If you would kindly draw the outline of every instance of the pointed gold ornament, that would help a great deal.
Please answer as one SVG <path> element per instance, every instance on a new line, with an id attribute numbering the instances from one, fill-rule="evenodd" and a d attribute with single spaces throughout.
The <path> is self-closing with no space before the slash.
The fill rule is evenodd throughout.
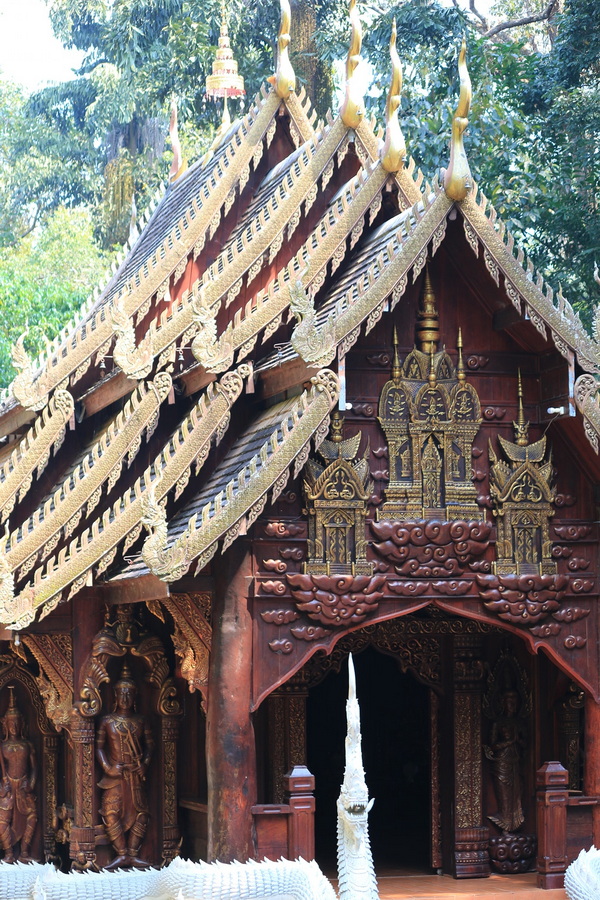
<path id="1" fill-rule="evenodd" d="M 406 143 L 399 122 L 399 109 L 401 101 L 402 71 L 399 57 L 396 49 L 397 31 L 395 17 L 393 23 L 390 42 L 390 54 L 392 66 L 392 76 L 386 104 L 386 122 L 385 141 L 380 153 L 382 166 L 387 172 L 396 173 L 403 167 L 406 154 Z"/>
<path id="2" fill-rule="evenodd" d="M 464 149 L 463 136 L 468 124 L 468 117 L 472 95 L 471 82 L 466 63 L 466 42 L 463 37 L 458 64 L 460 80 L 460 89 L 459 100 L 452 124 L 452 133 L 450 145 L 450 157 L 449 164 L 444 176 L 444 187 L 446 195 L 452 200 L 461 201 L 465 199 L 472 187 L 473 181 L 467 157 Z"/>
<path id="3" fill-rule="evenodd" d="M 341 119 L 348 128 L 356 129 L 365 117 L 364 100 L 356 74 L 356 70 L 361 60 L 360 54 L 362 42 L 362 29 L 356 5 L 356 0 L 350 0 L 349 15 L 351 26 L 351 41 L 346 63 L 346 88 L 345 97 L 340 112 Z"/>
<path id="4" fill-rule="evenodd" d="M 206 77 L 206 96 L 215 100 L 223 98 L 224 103 L 222 123 L 219 130 L 221 134 L 227 129 L 231 122 L 227 102 L 227 98 L 237 98 L 245 95 L 244 80 L 238 73 L 238 63 L 234 58 L 229 39 L 225 5 L 224 0 L 221 1 L 221 17 L 220 34 L 218 42 L 218 47 L 215 60 L 212 65 L 212 74 Z"/>
<path id="5" fill-rule="evenodd" d="M 171 110 L 169 132 L 173 154 L 173 159 L 169 175 L 169 184 L 174 182 L 187 170 L 187 162 L 183 157 L 180 139 L 178 133 L 178 115 L 177 104 L 174 97 L 171 102 Z"/>
<path id="6" fill-rule="evenodd" d="M 287 99 L 296 89 L 296 80 L 295 73 L 290 61 L 289 54 L 291 15 L 291 9 L 289 0 L 280 0 L 281 15 L 278 39 L 278 48 L 276 72 L 267 79 L 273 86 L 276 94 L 282 99 Z"/>

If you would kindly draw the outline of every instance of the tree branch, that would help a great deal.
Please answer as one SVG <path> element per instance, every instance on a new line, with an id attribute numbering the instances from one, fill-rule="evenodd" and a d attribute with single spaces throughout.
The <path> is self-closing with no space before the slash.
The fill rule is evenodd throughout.
<path id="1" fill-rule="evenodd" d="M 469 8 L 472 13 L 480 20 L 484 27 L 487 27 L 487 21 L 485 17 L 476 9 L 475 4 L 475 0 L 469 0 Z"/>
<path id="2" fill-rule="evenodd" d="M 505 21 L 494 26 L 482 35 L 485 38 L 489 38 L 494 36 L 502 31 L 525 25 L 548 20 L 553 14 L 558 4 L 558 0 L 550 0 L 545 9 L 540 13 L 523 17 L 519 19 Z"/>

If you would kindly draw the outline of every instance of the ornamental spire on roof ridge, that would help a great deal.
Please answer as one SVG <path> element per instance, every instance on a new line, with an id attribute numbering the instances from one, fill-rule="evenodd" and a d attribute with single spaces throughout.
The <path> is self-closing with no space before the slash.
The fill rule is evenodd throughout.
<path id="1" fill-rule="evenodd" d="M 529 445 L 528 430 L 529 423 L 525 419 L 523 403 L 523 395 L 521 373 L 520 368 L 518 371 L 518 410 L 517 421 L 513 423 L 515 434 L 516 442 L 518 446 L 525 446 Z"/>
<path id="2" fill-rule="evenodd" d="M 276 70 L 275 74 L 266 79 L 273 85 L 276 94 L 282 99 L 287 99 L 291 93 L 296 90 L 296 80 L 295 73 L 290 61 L 288 49 L 290 42 L 291 9 L 289 0 L 280 0 L 281 15 L 278 39 L 278 48 Z"/>
<path id="3" fill-rule="evenodd" d="M 417 315 L 418 319 L 416 336 L 420 351 L 424 353 L 436 352 L 440 337 L 439 324 L 439 316 L 436 304 L 436 299 L 431 280 L 428 263 L 426 264 L 424 280 L 419 309 Z"/>
<path id="4" fill-rule="evenodd" d="M 380 153 L 381 161 L 383 168 L 390 173 L 396 173 L 403 167 L 406 154 L 406 143 L 399 122 L 399 109 L 401 101 L 402 75 L 401 63 L 396 47 L 397 31 L 396 20 L 394 17 L 390 40 L 390 55 L 392 67 L 392 76 L 386 104 L 386 122 L 385 141 Z"/>
<path id="5" fill-rule="evenodd" d="M 175 181 L 187 170 L 187 161 L 183 158 L 181 144 L 178 133 L 178 113 L 176 101 L 174 97 L 171 102 L 171 107 L 169 132 L 173 154 L 173 159 L 169 175 L 169 184 Z"/>
<path id="6" fill-rule="evenodd" d="M 352 30 L 349 50 L 346 62 L 346 88 L 345 97 L 340 112 L 340 116 L 345 125 L 350 128 L 357 128 L 364 118 L 365 113 L 363 96 L 356 74 L 357 67 L 361 60 L 360 54 L 362 42 L 362 29 L 356 5 L 356 0 L 350 0 L 349 15 Z"/>
<path id="7" fill-rule="evenodd" d="M 465 199 L 474 184 L 463 142 L 463 135 L 468 123 L 468 116 L 472 95 L 471 82 L 466 63 L 466 42 L 463 36 L 461 49 L 459 54 L 458 67 L 460 79 L 460 90 L 459 99 L 452 125 L 452 134 L 450 144 L 450 160 L 444 176 L 444 187 L 446 195 L 452 200 L 461 201 Z"/>
<path id="8" fill-rule="evenodd" d="M 238 64 L 233 55 L 229 40 L 227 21 L 225 6 L 225 0 L 221 0 L 221 16 L 220 33 L 216 57 L 212 65 L 212 74 L 206 77 L 206 96 L 213 99 L 223 98 L 224 104 L 222 122 L 219 131 L 223 132 L 229 125 L 231 121 L 227 105 L 227 98 L 232 97 L 236 98 L 245 95 L 244 80 L 238 73 Z"/>

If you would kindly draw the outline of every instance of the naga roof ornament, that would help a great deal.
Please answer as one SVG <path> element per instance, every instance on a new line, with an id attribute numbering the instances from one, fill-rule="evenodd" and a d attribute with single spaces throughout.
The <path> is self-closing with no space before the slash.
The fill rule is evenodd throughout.
<path id="1" fill-rule="evenodd" d="M 384 143 L 380 154 L 382 166 L 387 172 L 396 173 L 403 167 L 406 155 L 406 145 L 399 121 L 399 109 L 401 101 L 402 71 L 399 57 L 396 47 L 397 29 L 394 17 L 390 41 L 390 54 L 392 66 L 392 76 L 386 104 L 386 126 Z"/>
<path id="2" fill-rule="evenodd" d="M 171 106 L 169 132 L 173 154 L 173 159 L 169 175 L 169 184 L 175 181 L 187 170 L 187 162 L 183 159 L 181 144 L 178 133 L 178 113 L 176 101 L 174 97 L 171 102 Z"/>
<path id="3" fill-rule="evenodd" d="M 289 0 L 280 0 L 281 15 L 278 39 L 278 48 L 276 70 L 275 74 L 266 79 L 273 85 L 276 94 L 282 99 L 287 99 L 296 89 L 296 80 L 295 73 L 290 61 L 288 49 L 290 42 L 291 9 Z"/>
<path id="4" fill-rule="evenodd" d="M 362 42 L 362 29 L 356 5 L 356 0 L 350 0 L 349 15 L 351 26 L 351 39 L 346 64 L 346 87 L 345 98 L 340 110 L 340 116 L 344 124 L 349 128 L 356 129 L 364 119 L 365 115 L 364 101 L 356 73 L 357 68 L 361 60 L 360 54 Z"/>
<path id="5" fill-rule="evenodd" d="M 466 42 L 464 37 L 459 55 L 458 66 L 460 81 L 460 91 L 458 104 L 453 120 L 449 164 L 444 176 L 444 187 L 446 195 L 452 200 L 463 201 L 473 187 L 473 181 L 467 157 L 464 149 L 463 136 L 468 124 L 468 117 L 472 96 L 471 82 L 466 63 Z"/>

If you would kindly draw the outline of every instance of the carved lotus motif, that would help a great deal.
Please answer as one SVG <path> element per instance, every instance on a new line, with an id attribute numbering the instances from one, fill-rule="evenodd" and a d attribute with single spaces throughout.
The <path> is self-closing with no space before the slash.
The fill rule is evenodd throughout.
<path id="1" fill-rule="evenodd" d="M 434 520 L 397 521 L 385 520 L 372 523 L 373 532 L 380 542 L 373 544 L 377 552 L 394 563 L 397 572 L 405 576 L 424 577 L 431 576 L 440 577 L 458 574 L 474 560 L 484 554 L 489 544 L 492 525 L 481 521 L 458 521 L 446 522 Z"/>
<path id="2" fill-rule="evenodd" d="M 313 620 L 329 626 L 338 627 L 359 624 L 375 611 L 383 595 L 385 576 L 379 575 L 331 575 L 287 574 L 287 579 L 297 608 Z"/>
<path id="3" fill-rule="evenodd" d="M 514 574 L 497 576 L 477 574 L 477 579 L 480 589 L 480 596 L 486 608 L 497 615 L 501 619 L 510 623 L 531 626 L 543 620 L 548 616 L 557 612 L 569 583 L 569 575 L 520 575 Z"/>

